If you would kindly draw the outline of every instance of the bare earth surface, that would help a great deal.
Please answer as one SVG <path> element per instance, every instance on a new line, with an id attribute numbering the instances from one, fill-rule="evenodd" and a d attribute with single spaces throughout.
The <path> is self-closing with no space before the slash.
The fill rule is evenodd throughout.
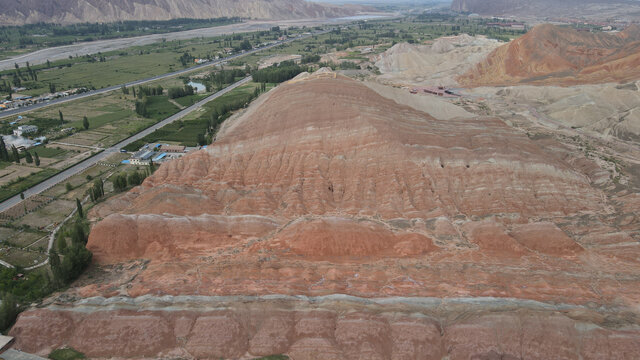
<path id="1" fill-rule="evenodd" d="M 395 101 L 399 104 L 406 105 L 418 110 L 426 113 L 436 118 L 443 120 L 458 118 L 469 118 L 476 116 L 469 112 L 462 107 L 455 104 L 449 99 L 440 98 L 435 96 L 425 94 L 415 95 L 409 95 L 407 89 L 388 86 L 376 81 L 368 81 L 364 84 L 380 95 Z"/>
<path id="2" fill-rule="evenodd" d="M 69 345 L 91 357 L 160 358 L 245 358 L 284 353 L 295 359 L 550 359 L 630 359 L 640 351 L 640 254 L 639 175 L 630 162 L 623 183 L 615 183 L 601 160 L 587 156 L 568 141 L 548 135 L 532 136 L 520 128 L 526 119 L 515 116 L 507 122 L 491 116 L 439 118 L 384 97 L 359 82 L 324 70 L 289 81 L 257 100 L 243 115 L 226 122 L 216 142 L 207 149 L 165 164 L 140 187 L 95 207 L 90 215 L 96 223 L 88 243 L 97 265 L 69 290 L 50 299 L 47 306 L 22 313 L 11 332 L 22 350 L 43 354 L 58 346 Z"/>
<path id="3" fill-rule="evenodd" d="M 627 82 L 640 78 L 640 27 L 633 25 L 621 32 L 612 34 L 602 33 L 579 32 L 574 29 L 558 27 L 550 24 L 538 25 L 521 37 L 495 50 L 484 60 L 457 80 L 465 86 L 498 86 L 524 84 L 569 86 L 570 85 L 618 82 Z"/>
<path id="4" fill-rule="evenodd" d="M 416 45 L 405 43 L 398 43 L 379 56 L 375 63 L 383 75 L 378 77 L 379 81 L 392 84 L 407 84 L 423 86 L 440 86 L 455 87 L 459 85 L 457 79 L 459 75 L 471 69 L 473 65 L 483 60 L 488 54 L 501 45 L 498 41 L 479 36 L 474 37 L 464 34 L 464 35 L 439 38 L 429 45 Z"/>
<path id="5" fill-rule="evenodd" d="M 573 128 L 577 130 L 607 139 L 616 138 L 627 140 L 637 145 L 640 138 L 640 92 L 636 81 L 625 84 L 611 84 L 581 85 L 569 87 L 549 86 L 535 86 L 527 85 L 503 87 L 481 87 L 468 89 L 465 93 L 484 98 L 495 107 L 509 109 L 551 128 Z"/>

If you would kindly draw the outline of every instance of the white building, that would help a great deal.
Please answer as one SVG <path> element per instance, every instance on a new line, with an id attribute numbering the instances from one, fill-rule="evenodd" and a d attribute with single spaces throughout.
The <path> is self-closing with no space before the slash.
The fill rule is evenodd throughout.
<path id="1" fill-rule="evenodd" d="M 31 125 L 22 125 L 13 131 L 14 136 L 22 136 L 33 133 L 36 133 L 38 130 L 37 126 Z"/>
<path id="2" fill-rule="evenodd" d="M 133 158 L 129 160 L 131 165 L 135 165 L 148 166 L 150 165 L 150 160 L 144 160 L 137 158 Z"/>

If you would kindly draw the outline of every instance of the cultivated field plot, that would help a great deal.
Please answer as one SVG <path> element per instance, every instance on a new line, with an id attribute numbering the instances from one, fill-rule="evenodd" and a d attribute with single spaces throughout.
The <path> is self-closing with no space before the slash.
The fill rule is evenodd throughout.
<path id="1" fill-rule="evenodd" d="M 0 241 L 4 241 L 13 237 L 19 231 L 11 228 L 0 227 Z"/>
<path id="2" fill-rule="evenodd" d="M 111 124 L 125 118 L 131 117 L 135 113 L 129 107 L 131 101 L 123 99 L 121 103 L 102 107 L 100 110 L 105 112 L 101 114 L 89 117 L 89 130 L 101 128 L 106 125 Z M 77 120 L 70 124 L 71 127 L 80 128 L 82 127 L 82 120 Z"/>
<path id="3" fill-rule="evenodd" d="M 43 261 L 47 258 L 47 255 L 40 250 L 45 250 L 47 249 L 29 250 L 25 250 L 17 248 L 11 247 L 4 247 L 0 249 L 0 260 L 3 260 L 13 265 L 21 267 L 26 267 L 35 265 Z"/>
<path id="4" fill-rule="evenodd" d="M 44 82 L 51 82 L 59 84 L 63 84 L 69 87 L 81 87 L 83 86 L 101 88 L 128 82 L 132 79 L 145 78 L 170 71 L 170 65 L 175 65 L 179 56 L 158 56 L 158 54 L 152 54 L 136 55 L 134 62 L 130 57 L 113 54 L 108 61 L 101 63 L 81 63 L 68 67 L 51 71 L 43 71 L 39 78 Z M 110 76 L 96 76 L 97 70 Z"/>
<path id="5" fill-rule="evenodd" d="M 96 147 L 103 140 L 110 135 L 103 132 L 89 131 L 83 131 L 74 134 L 66 138 L 52 142 L 57 146 L 65 147 L 66 144 L 78 145 L 78 147 L 69 147 L 70 150 L 78 150 L 83 147 L 86 151 L 86 147 Z"/>
<path id="6" fill-rule="evenodd" d="M 44 232 L 25 230 L 20 230 L 0 227 L 0 243 L 9 243 L 13 246 L 23 248 L 28 247 L 32 245 L 39 240 L 48 235 Z"/>
<path id="7" fill-rule="evenodd" d="M 54 144 L 44 146 L 40 146 L 33 148 L 32 153 L 37 153 L 40 158 L 41 163 L 39 167 L 45 169 L 51 167 L 55 164 L 63 160 L 67 157 L 69 152 L 68 150 Z"/>
<path id="8" fill-rule="evenodd" d="M 62 170 L 67 168 L 89 157 L 97 151 L 91 151 L 87 149 L 83 149 L 86 151 L 79 153 L 70 152 L 69 156 L 63 160 L 51 166 L 50 169 L 55 170 Z"/>
<path id="9" fill-rule="evenodd" d="M 41 159 L 44 158 L 48 158 L 56 160 L 60 160 L 65 157 L 66 150 L 60 148 L 55 146 L 48 145 L 46 146 L 40 146 L 33 149 L 34 152 L 37 152 Z"/>
<path id="10" fill-rule="evenodd" d="M 0 171 L 0 186 L 8 184 L 14 181 L 20 177 L 25 177 L 36 174 L 43 169 L 33 166 L 13 164 L 6 167 Z"/>
<path id="11" fill-rule="evenodd" d="M 17 219 L 32 211 L 34 211 L 45 206 L 55 199 L 49 196 L 40 195 L 36 195 L 25 199 L 24 201 L 20 203 L 15 205 L 8 209 L 0 213 L 0 219 L 7 221 Z"/>
<path id="12" fill-rule="evenodd" d="M 122 167 L 121 161 L 130 157 L 128 154 L 122 154 L 118 153 L 109 157 L 103 161 L 89 168 L 82 172 L 71 177 L 65 181 L 43 192 L 42 195 L 70 201 L 75 201 L 76 198 L 80 199 L 84 199 L 87 191 L 92 185 L 94 179 L 107 177 L 111 173 Z M 71 184 L 72 190 L 68 191 L 66 187 L 67 183 Z"/>
<path id="13" fill-rule="evenodd" d="M 26 215 L 16 222 L 16 225 L 26 225 L 35 228 L 42 229 L 53 224 L 54 225 L 61 221 L 74 209 L 76 205 L 75 201 L 61 200 L 57 200 L 38 210 Z"/>

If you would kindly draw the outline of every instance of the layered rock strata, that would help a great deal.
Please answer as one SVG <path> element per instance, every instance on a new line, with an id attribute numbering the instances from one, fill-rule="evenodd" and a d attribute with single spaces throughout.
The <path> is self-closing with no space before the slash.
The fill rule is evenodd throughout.
<path id="1" fill-rule="evenodd" d="M 323 71 L 317 74 L 300 76 L 261 97 L 242 115 L 226 122 L 214 144 L 203 150 L 161 166 L 144 184 L 93 209 L 90 216 L 97 220 L 88 243 L 98 268 L 46 308 L 23 312 L 12 332 L 23 349 L 41 354 L 67 343 L 93 357 L 147 357 L 240 358 L 285 353 L 296 359 L 339 358 L 421 359 L 516 358 L 627 358 L 638 349 L 639 249 L 636 245 L 639 227 L 632 197 L 615 203 L 595 184 L 602 174 L 595 164 L 553 141 L 537 142 L 498 119 L 487 117 L 440 120 L 385 98 L 357 81 Z"/>
<path id="2" fill-rule="evenodd" d="M 462 84 L 468 86 L 496 86 L 524 84 L 551 85 L 568 85 L 631 81 L 640 79 L 640 27 L 633 25 L 621 32 L 615 34 L 582 32 L 569 28 L 543 24 L 534 28 L 524 35 L 496 49 L 483 60 L 457 80 Z"/>

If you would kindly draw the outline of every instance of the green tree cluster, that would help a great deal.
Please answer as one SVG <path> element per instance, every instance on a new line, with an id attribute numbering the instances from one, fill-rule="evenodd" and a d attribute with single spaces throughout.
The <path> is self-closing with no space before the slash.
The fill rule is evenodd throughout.
<path id="1" fill-rule="evenodd" d="M 0 136 L 0 160 L 8 162 L 12 161 L 11 156 L 10 156 L 5 143 L 2 136 Z"/>
<path id="2" fill-rule="evenodd" d="M 168 89 L 168 96 L 170 99 L 174 99 L 182 97 L 187 96 L 193 95 L 195 92 L 193 87 L 188 85 L 183 86 L 185 87 L 173 87 Z"/>
<path id="3" fill-rule="evenodd" d="M 289 80 L 301 73 L 308 70 L 307 68 L 296 64 L 292 61 L 286 61 L 277 65 L 273 65 L 267 68 L 257 70 L 252 73 L 253 80 L 256 82 L 279 83 Z"/>
<path id="4" fill-rule="evenodd" d="M 13 160 L 18 164 L 20 163 L 20 158 L 19 153 L 15 145 L 13 145 L 11 146 L 12 156 Z"/>
<path id="5" fill-rule="evenodd" d="M 145 173 L 137 172 L 138 171 L 130 173 L 127 177 L 127 182 L 129 186 L 137 186 L 141 184 L 144 180 L 146 178 L 146 174 Z"/>
<path id="6" fill-rule="evenodd" d="M 118 174 L 113 177 L 112 181 L 114 188 L 117 192 L 121 192 L 127 189 L 127 178 L 126 174 Z"/>
<path id="7" fill-rule="evenodd" d="M 92 253 L 86 249 L 86 244 L 89 236 L 85 230 L 88 225 L 79 218 L 70 228 L 60 234 L 58 238 L 58 242 L 66 242 L 67 237 L 71 237 L 71 245 L 65 246 L 58 246 L 58 249 L 63 249 L 59 255 L 53 248 L 50 252 L 49 261 L 53 277 L 53 284 L 56 289 L 63 286 L 76 279 L 90 263 L 92 258 Z M 59 259 L 62 254 L 62 260 Z"/>
<path id="8" fill-rule="evenodd" d="M 145 171 L 141 172 L 135 171 L 128 174 L 123 172 L 113 176 L 111 180 L 116 191 L 119 192 L 125 191 L 129 186 L 136 186 L 141 184 L 147 176 L 149 172 Z M 149 171 L 150 172 L 154 170 L 152 168 L 153 164 L 152 162 Z"/>
<path id="9" fill-rule="evenodd" d="M 137 93 L 137 97 L 141 99 L 146 96 L 159 96 L 163 95 L 164 90 L 162 86 L 148 87 L 150 86 L 139 86 L 138 89 Z"/>
<path id="10" fill-rule="evenodd" d="M 137 114 L 143 117 L 147 117 L 149 115 L 148 110 L 148 97 L 144 97 L 140 100 L 135 102 L 135 110 Z"/>
<path id="11" fill-rule="evenodd" d="M 80 200 L 81 199 L 76 198 L 77 212 L 77 213 L 80 219 L 84 217 L 82 204 Z"/>
<path id="12" fill-rule="evenodd" d="M 319 62 L 321 58 L 320 55 L 304 55 L 301 60 L 302 65 L 303 64 L 314 63 Z"/>
<path id="13" fill-rule="evenodd" d="M 10 293 L 5 293 L 2 297 L 2 302 L 0 305 L 0 330 L 4 331 L 4 330 L 9 328 L 15 321 L 20 311 L 20 309 L 15 297 Z"/>
<path id="14" fill-rule="evenodd" d="M 185 67 L 188 65 L 192 64 L 195 58 L 188 52 L 184 52 L 180 57 L 179 60 L 183 67 Z"/>
<path id="15" fill-rule="evenodd" d="M 261 86 L 255 88 L 254 92 L 237 98 L 232 101 L 226 102 L 212 109 L 208 116 L 207 123 L 207 129 L 206 134 L 197 134 L 197 143 L 202 146 L 211 143 L 213 136 L 222 122 L 231 116 L 231 112 L 237 110 L 246 106 L 259 96 L 259 94 L 266 91 L 267 87 L 266 82 L 259 85 Z"/>
<path id="16" fill-rule="evenodd" d="M 103 183 L 101 179 L 96 179 L 89 190 L 88 190 L 90 198 L 93 202 L 97 202 L 98 200 L 104 196 L 104 188 Z"/>
<path id="17" fill-rule="evenodd" d="M 237 78 L 245 77 L 247 74 L 246 70 L 236 69 L 230 70 L 223 70 L 216 72 L 212 73 L 203 80 L 205 85 L 207 86 L 207 91 L 211 91 L 212 86 L 218 89 L 222 88 L 227 84 L 231 84 L 235 82 Z"/>

